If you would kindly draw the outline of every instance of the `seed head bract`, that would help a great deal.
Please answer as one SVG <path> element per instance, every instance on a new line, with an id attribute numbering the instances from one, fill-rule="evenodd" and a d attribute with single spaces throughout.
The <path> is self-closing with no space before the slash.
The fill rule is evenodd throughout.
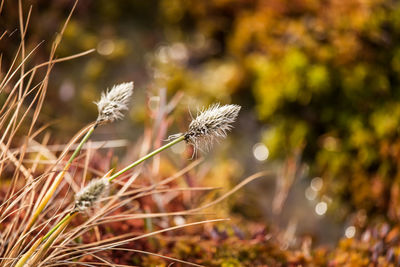
<path id="1" fill-rule="evenodd" d="M 123 114 L 122 112 L 128 109 L 129 100 L 133 92 L 134 84 L 133 82 L 126 82 L 128 83 L 123 83 L 116 85 L 111 88 L 112 89 L 102 93 L 101 98 L 96 104 L 98 108 L 98 114 L 97 123 L 103 123 L 112 122 L 119 119 L 123 118 Z"/>

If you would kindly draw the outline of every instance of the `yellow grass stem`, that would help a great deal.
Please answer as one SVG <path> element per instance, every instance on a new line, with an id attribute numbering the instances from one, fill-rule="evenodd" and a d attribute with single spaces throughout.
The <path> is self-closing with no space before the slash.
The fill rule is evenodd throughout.
<path id="1" fill-rule="evenodd" d="M 31 217 L 27 225 L 27 230 L 29 230 L 33 225 L 36 221 L 41 212 L 45 207 L 53 195 L 56 190 L 58 186 L 61 182 L 65 174 L 69 168 L 71 164 L 67 164 L 64 169 L 64 170 L 59 173 L 54 180 L 51 186 L 41 201 Z"/>
<path id="2" fill-rule="evenodd" d="M 42 238 L 41 240 L 44 241 L 46 240 L 46 241 L 43 246 L 38 253 L 43 255 L 50 247 L 56 238 L 61 232 L 77 214 L 78 213 L 69 213 L 61 222 L 61 224 L 58 224 L 58 226 L 56 230 L 51 232 L 51 233 L 48 237 L 47 235 Z"/>
<path id="3" fill-rule="evenodd" d="M 46 206 L 55 192 L 59 185 L 63 179 L 66 172 L 68 171 L 71 164 L 76 157 L 79 153 L 83 146 L 87 141 L 94 131 L 96 127 L 96 123 L 95 125 L 93 125 L 82 139 L 78 146 L 75 150 L 62 171 L 58 174 L 51 185 L 51 186 L 42 199 L 28 222 L 25 233 L 26 232 L 31 228 L 36 221 L 42 211 Z"/>
<path id="4" fill-rule="evenodd" d="M 40 244 L 41 244 L 42 240 L 43 239 L 38 239 L 31 247 L 20 259 L 16 264 L 15 267 L 20 267 L 24 266 L 25 262 L 29 259 Z"/>
<path id="5" fill-rule="evenodd" d="M 39 239 L 39 244 L 46 240 L 46 241 L 43 245 L 39 250 L 27 264 L 29 266 L 36 266 L 38 261 L 45 255 L 55 240 L 66 227 L 72 219 L 78 213 L 72 213 L 74 214 L 69 213 L 61 222 L 60 224 L 57 224 L 57 228 L 48 236 L 47 235 Z M 17 263 L 16 267 L 23 267 L 30 257 L 30 256 L 24 258 L 23 262 L 21 257 L 20 261 Z"/>

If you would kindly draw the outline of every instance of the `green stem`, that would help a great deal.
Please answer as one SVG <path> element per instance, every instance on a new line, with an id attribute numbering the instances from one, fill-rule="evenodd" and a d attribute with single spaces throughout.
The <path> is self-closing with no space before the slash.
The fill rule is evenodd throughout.
<path id="1" fill-rule="evenodd" d="M 54 232 L 66 221 L 75 213 L 73 212 L 68 213 L 57 225 L 55 225 L 42 239 L 42 241 L 44 241 Z"/>
<path id="2" fill-rule="evenodd" d="M 96 127 L 96 123 L 95 125 L 91 127 L 84 137 L 83 137 L 81 141 L 68 161 L 67 166 L 72 163 L 72 162 L 76 157 L 79 153 L 83 146 L 87 141 L 94 131 Z"/>
<path id="3" fill-rule="evenodd" d="M 117 177 L 136 166 L 155 155 L 172 146 L 184 140 L 185 138 L 185 136 L 183 135 L 181 136 L 167 144 L 155 150 L 138 160 L 129 165 L 123 169 L 114 174 L 109 178 L 109 182 L 110 182 Z"/>

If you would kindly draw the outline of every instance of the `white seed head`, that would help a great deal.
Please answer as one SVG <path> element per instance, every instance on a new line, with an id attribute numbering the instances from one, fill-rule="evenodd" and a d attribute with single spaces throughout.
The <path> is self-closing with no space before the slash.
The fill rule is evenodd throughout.
<path id="1" fill-rule="evenodd" d="M 236 119 L 241 108 L 239 105 L 225 105 L 221 106 L 217 103 L 210 106 L 208 109 L 204 109 L 198 112 L 197 117 L 193 119 L 189 126 L 189 130 L 184 134 L 186 142 L 192 144 L 196 150 L 197 149 L 205 148 L 207 150 L 211 147 L 212 143 L 217 139 L 226 137 L 228 131 L 229 131 L 233 128 L 232 124 Z"/>
<path id="2" fill-rule="evenodd" d="M 128 109 L 129 99 L 133 92 L 134 84 L 133 82 L 126 82 L 128 83 L 123 83 L 113 86 L 112 89 L 102 93 L 101 98 L 98 102 L 95 102 L 98 108 L 98 114 L 97 123 L 103 123 L 112 122 L 119 119 L 123 118 L 123 111 Z"/>
<path id="3" fill-rule="evenodd" d="M 75 205 L 73 211 L 76 212 L 82 212 L 93 206 L 95 203 L 97 201 L 103 196 L 107 194 L 109 186 L 109 182 L 107 178 L 100 178 L 90 181 L 82 190 L 76 194 L 75 199 Z"/>

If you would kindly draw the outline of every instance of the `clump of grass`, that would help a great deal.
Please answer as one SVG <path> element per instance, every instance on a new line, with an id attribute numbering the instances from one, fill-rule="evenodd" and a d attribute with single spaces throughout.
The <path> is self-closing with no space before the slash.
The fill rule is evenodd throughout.
<path id="1" fill-rule="evenodd" d="M 46 206 L 56 191 L 73 161 L 77 157 L 83 146 L 88 140 L 93 133 L 97 126 L 123 118 L 123 111 L 128 109 L 129 98 L 131 97 L 133 90 L 133 82 L 129 82 L 113 86 L 112 89 L 102 93 L 101 99 L 96 103 L 98 107 L 98 118 L 89 129 L 71 156 L 61 172 L 56 177 L 46 193 L 33 213 L 23 233 L 24 235 L 32 227 L 37 220 L 40 214 Z M 108 181 L 105 179 L 99 179 L 91 182 L 87 188 L 77 196 L 77 199 L 81 201 L 76 203 L 75 211 L 68 215 L 71 215 L 80 210 L 84 210 L 86 206 L 89 207 L 99 198 L 101 194 L 108 185 Z"/>
<path id="2" fill-rule="evenodd" d="M 49 80 L 49 76 L 54 64 L 73 59 L 91 53 L 93 49 L 68 57 L 55 59 L 55 54 L 72 13 L 77 3 L 73 6 L 70 14 L 53 43 L 48 60 L 35 66 L 29 63 L 43 43 L 35 44 L 30 52 L 26 50 L 26 37 L 28 25 L 30 21 L 32 6 L 24 16 L 22 2 L 18 1 L 18 7 L 19 21 L 20 25 L 19 29 L 21 41 L 11 62 L 5 67 L 4 61 L 0 59 L 1 66 L 0 73 L 0 92 L 2 96 L 2 106 L 0 110 L 0 126 L 1 130 L 0 143 L 0 172 L 2 176 L 8 171 L 5 167 L 11 163 L 14 168 L 14 172 L 11 176 L 10 185 L 4 200 L 0 205 L 0 223 L 8 222 L 2 233 L 7 245 L 0 248 L 0 254 L 6 256 L 1 259 L 0 265 L 5 266 L 10 265 L 10 261 L 19 253 L 26 238 L 26 234 L 38 217 L 30 210 L 34 207 L 36 195 L 43 196 L 48 186 L 47 180 L 43 189 L 37 188 L 38 182 L 48 175 L 49 171 L 41 177 L 34 178 L 35 165 L 30 169 L 25 167 L 23 163 L 28 144 L 36 136 L 42 132 L 46 127 L 35 129 L 41 109 L 43 106 Z M 10 151 L 10 147 L 15 143 L 15 137 L 25 130 L 26 137 L 16 153 Z M 6 30 L 1 35 L 0 40 L 11 33 Z M 18 191 L 21 182 L 27 185 Z M 32 213 L 37 218 L 31 217 Z M 3 0 L 1 6 L 3 7 Z"/>

